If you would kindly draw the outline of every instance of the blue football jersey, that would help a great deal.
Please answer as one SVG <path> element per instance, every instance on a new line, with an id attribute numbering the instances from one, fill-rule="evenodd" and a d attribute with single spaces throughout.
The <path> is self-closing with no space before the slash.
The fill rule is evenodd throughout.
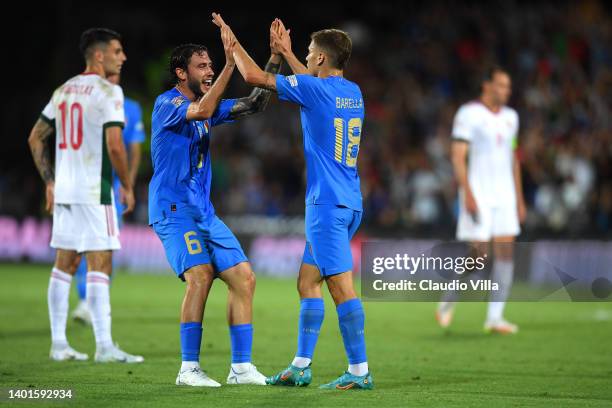
<path id="1" fill-rule="evenodd" d="M 190 102 L 178 89 L 174 88 L 158 96 L 156 100 L 152 115 L 151 151 L 153 168 L 153 174 L 149 187 L 149 223 L 153 224 L 174 214 L 187 215 L 202 219 L 212 216 L 215 212 L 210 199 L 211 177 L 212 179 L 209 147 L 211 128 L 216 125 L 233 121 L 229 118 L 235 99 L 222 100 L 211 118 L 203 121 L 187 121 L 186 114 Z"/>
<path id="2" fill-rule="evenodd" d="M 330 204 L 342 206 L 361 211 L 362 207 L 362 198 L 360 188 L 360 181 L 357 169 L 357 162 L 364 116 L 364 104 L 360 88 L 354 83 L 342 77 L 333 76 L 325 78 L 320 78 L 309 75 L 294 75 L 288 76 L 276 75 L 276 86 L 279 99 L 300 104 L 301 121 L 303 133 L 303 142 L 307 173 L 306 205 L 313 204 Z"/>
<path id="3" fill-rule="evenodd" d="M 132 143 L 143 143 L 145 139 L 144 125 L 142 121 L 142 111 L 139 103 L 132 99 L 125 97 L 124 99 L 125 125 L 123 132 L 124 141 L 126 148 Z"/>
<path id="4" fill-rule="evenodd" d="M 127 152 L 131 143 L 143 143 L 146 137 L 145 136 L 144 125 L 142 121 L 142 111 L 138 102 L 129 98 L 125 97 L 124 100 L 125 122 L 125 126 L 123 130 L 123 139 L 125 146 Z M 117 192 L 120 185 L 120 180 L 113 170 L 114 180 L 114 187 Z M 116 194 L 115 201 L 119 200 L 119 198 Z"/>

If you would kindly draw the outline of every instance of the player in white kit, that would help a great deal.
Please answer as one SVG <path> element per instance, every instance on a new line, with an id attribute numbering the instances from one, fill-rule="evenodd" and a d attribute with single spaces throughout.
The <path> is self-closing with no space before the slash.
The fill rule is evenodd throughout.
<path id="1" fill-rule="evenodd" d="M 507 105 L 511 92 L 511 80 L 509 74 L 498 66 L 488 71 L 482 84 L 482 92 L 479 99 L 462 105 L 455 115 L 452 132 L 452 162 L 459 189 L 460 206 L 457 233 L 457 240 L 471 242 L 482 255 L 489 243 L 493 242 L 494 260 L 490 279 L 499 284 L 499 290 L 490 295 L 484 331 L 506 334 L 517 333 L 518 327 L 504 319 L 503 314 L 506 299 L 512 284 L 514 266 L 513 261 L 512 244 L 520 231 L 520 226 L 526 214 L 520 175 L 520 164 L 515 155 L 519 125 L 518 113 Z M 435 316 L 442 327 L 448 327 L 453 319 L 454 301 L 442 301 Z"/>
<path id="2" fill-rule="evenodd" d="M 108 29 L 94 28 L 86 31 L 81 36 L 80 47 L 86 61 L 86 71 L 68 80 L 56 90 L 31 131 L 28 141 L 37 168 L 46 185 L 46 207 L 53 215 L 51 246 L 57 249 L 48 289 L 48 301 L 52 340 L 50 356 L 53 360 L 87 360 L 88 356 L 71 348 L 66 337 L 66 326 L 70 285 L 81 255 L 85 254 L 88 266 L 87 283 L 87 300 L 91 313 L 96 345 L 95 361 L 100 362 L 142 362 L 144 358 L 124 353 L 112 342 L 109 288 L 109 279 L 112 272 L 112 251 L 120 248 L 117 220 L 112 187 L 113 167 L 121 181 L 122 200 L 130 212 L 134 206 L 134 196 L 128 173 L 126 153 L 122 138 L 122 130 L 124 122 L 123 93 L 120 87 L 106 80 L 107 76 L 119 73 L 126 58 L 118 33 Z M 48 140 L 54 129 L 56 134 L 55 171 L 51 168 Z"/>

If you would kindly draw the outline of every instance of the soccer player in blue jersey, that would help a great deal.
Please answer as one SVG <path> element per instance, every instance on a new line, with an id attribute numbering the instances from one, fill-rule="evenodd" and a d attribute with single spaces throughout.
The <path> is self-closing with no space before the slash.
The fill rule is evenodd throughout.
<path id="1" fill-rule="evenodd" d="M 186 282 L 186 289 L 182 305 L 180 331 L 182 364 L 176 380 L 177 385 L 219 387 L 219 383 L 207 376 L 200 367 L 199 360 L 204 308 L 213 280 L 217 277 L 224 281 L 229 288 L 228 305 L 232 361 L 227 384 L 266 384 L 265 378 L 250 361 L 253 337 L 252 314 L 252 302 L 255 286 L 255 275 L 236 237 L 216 215 L 210 199 L 211 179 L 211 161 L 209 149 L 212 127 L 264 110 L 269 100 L 271 92 L 257 88 L 247 97 L 236 99 L 220 99 L 235 68 L 233 53 L 234 40 L 227 29 L 221 32 L 226 61 L 217 79 L 213 82 L 214 71 L 206 46 L 192 44 L 180 45 L 172 53 L 169 69 L 177 85 L 158 97 L 153 109 L 151 150 L 154 173 L 149 186 L 149 222 L 163 244 L 168 261 L 179 278 Z M 266 68 L 269 73 L 279 72 L 281 56 L 272 54 Z"/>
<path id="2" fill-rule="evenodd" d="M 353 286 L 350 240 L 359 226 L 362 215 L 362 201 L 359 176 L 356 167 L 364 115 L 363 99 L 359 86 L 343 77 L 343 71 L 351 54 L 351 41 L 346 32 L 332 29 L 318 31 L 312 34 L 305 66 L 292 54 L 289 33 L 280 20 L 275 20 L 275 29 L 271 31 L 271 44 L 285 59 L 295 74 L 291 76 L 275 75 L 261 70 L 236 40 L 234 55 L 238 69 L 248 84 L 277 92 L 279 99 L 295 103 L 300 106 L 307 174 L 306 208 L 305 214 L 306 244 L 298 279 L 298 290 L 301 300 L 297 352 L 291 364 L 278 374 L 267 379 L 268 384 L 307 386 L 311 381 L 311 361 L 324 315 L 324 306 L 321 289 L 324 280 L 335 303 L 345 349 L 349 362 L 348 370 L 337 379 L 320 387 L 328 389 L 371 389 L 373 385 L 367 362 L 364 332 L 364 312 Z M 223 30 L 228 29 L 220 15 L 213 13 L 213 22 Z"/>
<path id="3" fill-rule="evenodd" d="M 128 158 L 128 175 L 133 187 L 135 185 L 137 173 L 141 158 L 141 146 L 146 137 L 142 120 L 142 111 L 138 102 L 125 96 L 124 100 L 125 122 L 125 126 L 123 130 L 123 139 Z M 91 325 L 91 315 L 86 300 L 86 280 L 87 266 L 85 258 L 82 256 L 75 275 L 77 292 L 79 299 L 79 303 L 76 308 L 72 311 L 72 319 Z M 119 199 L 115 199 L 115 204 L 118 217 L 118 225 L 121 230 L 123 224 L 121 215 L 125 211 L 125 206 Z M 114 173 L 113 182 L 113 186 L 115 197 L 120 198 L 120 180 L 116 173 Z M 119 86 L 120 80 L 120 74 L 115 74 L 107 77 L 108 81 Z"/>

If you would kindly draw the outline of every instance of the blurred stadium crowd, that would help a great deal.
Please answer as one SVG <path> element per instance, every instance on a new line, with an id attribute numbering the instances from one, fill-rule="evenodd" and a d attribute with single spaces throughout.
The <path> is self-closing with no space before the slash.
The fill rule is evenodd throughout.
<path id="1" fill-rule="evenodd" d="M 507 2 L 478 6 L 436 3 L 398 13 L 393 4 L 385 5 L 370 3 L 360 6 L 362 15 L 334 21 L 353 35 L 354 51 L 346 76 L 360 85 L 365 96 L 366 116 L 359 161 L 364 199 L 364 225 L 366 230 L 405 235 L 453 235 L 456 209 L 456 192 L 449 155 L 452 118 L 459 105 L 478 96 L 481 75 L 487 66 L 500 63 L 512 74 L 514 91 L 510 105 L 519 111 L 521 123 L 519 154 L 522 161 L 524 190 L 529 210 L 524 236 L 609 237 L 612 233 L 612 22 L 605 4 L 594 1 L 558 4 Z M 304 166 L 298 110 L 273 98 L 266 112 L 255 117 L 217 128 L 213 135 L 213 202 L 220 214 L 301 215 L 304 208 Z M 38 212 L 42 189 L 33 171 L 22 183 L 8 183 L 6 174 L 1 183 L 0 213 Z M 315 17 L 299 19 L 299 7 L 284 19 L 292 31 L 295 53 L 305 52 L 309 32 L 322 27 Z M 146 190 L 151 171 L 146 152 L 137 187 L 138 209 L 132 217 L 133 222 L 146 223 Z M 139 90 L 134 94 L 149 113 L 156 93 Z M 240 33 L 248 33 L 248 27 L 262 22 L 234 18 L 232 22 Z M 235 76 L 228 96 L 236 96 L 249 91 Z M 263 65 L 267 43 L 261 40 L 256 54 Z M 330 5 L 329 15 L 342 15 L 341 6 Z M 17 187 L 22 193 L 10 197 L 3 192 Z M 124 91 L 130 96 L 130 75 L 124 83 Z M 257 44 L 249 42 L 244 47 L 253 49 Z M 129 66 L 129 44 L 127 71 L 137 69 Z M 21 197 L 32 201 L 20 204 Z M 217 70 L 224 63 L 216 60 Z"/>
<path id="2" fill-rule="evenodd" d="M 436 232 L 453 225 L 456 205 L 455 183 L 448 158 L 452 118 L 459 105 L 477 96 L 482 69 L 499 62 L 513 74 L 514 91 L 511 105 L 520 112 L 521 124 L 519 153 L 522 161 L 525 195 L 530 209 L 526 230 L 555 233 L 578 234 L 610 231 L 612 220 L 612 31 L 609 16 L 601 13 L 593 3 L 569 10 L 550 5 L 526 6 L 504 10 L 491 19 L 488 9 L 444 6 L 430 8 L 409 17 L 397 16 L 394 32 L 379 33 L 358 22 L 345 24 L 354 37 L 355 51 L 347 76 L 361 85 L 366 99 L 366 122 L 360 156 L 360 171 L 365 202 L 365 223 L 379 228 Z M 266 113 L 251 121 L 223 129 L 228 134 L 216 139 L 216 204 L 222 211 L 278 214 L 302 212 L 302 167 L 298 115 L 283 104 L 273 104 Z"/>

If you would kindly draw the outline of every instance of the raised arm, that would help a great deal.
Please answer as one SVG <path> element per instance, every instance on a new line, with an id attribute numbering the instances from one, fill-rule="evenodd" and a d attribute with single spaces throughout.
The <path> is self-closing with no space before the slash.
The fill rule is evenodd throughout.
<path id="1" fill-rule="evenodd" d="M 222 30 L 229 30 L 235 42 L 233 49 L 233 57 L 240 73 L 249 85 L 273 91 L 276 91 L 276 79 L 274 74 L 262 70 L 253 60 L 240 44 L 231 30 L 219 14 L 213 13 L 212 15 L 214 24 L 218 26 Z"/>
<path id="2" fill-rule="evenodd" d="M 54 174 L 51 165 L 51 161 L 49 137 L 53 132 L 53 127 L 42 119 L 38 119 L 30 133 L 28 143 L 37 169 L 46 186 L 46 210 L 51 213 L 53 211 L 54 197 Z"/>
<path id="3" fill-rule="evenodd" d="M 271 91 L 261 88 L 255 88 L 248 97 L 238 98 L 231 110 L 230 117 L 234 119 L 260 112 L 264 110 L 269 102 L 271 94 Z M 266 65 L 265 72 L 275 75 L 280 71 L 281 65 L 281 58 L 279 55 L 273 54 Z"/>
<path id="4" fill-rule="evenodd" d="M 228 84 L 235 67 L 235 62 L 232 53 L 235 43 L 235 38 L 227 26 L 226 28 L 221 27 L 221 36 L 224 48 L 226 59 L 226 63 L 218 78 L 208 92 L 197 101 L 190 104 L 188 108 L 186 116 L 187 120 L 204 120 L 212 117 Z"/>
<path id="5" fill-rule="evenodd" d="M 302 64 L 292 51 L 291 45 L 290 30 L 287 30 L 280 19 L 276 19 L 276 30 L 271 30 L 271 41 L 273 45 L 283 57 L 291 69 L 294 74 L 307 74 L 308 72 L 307 67 Z"/>

